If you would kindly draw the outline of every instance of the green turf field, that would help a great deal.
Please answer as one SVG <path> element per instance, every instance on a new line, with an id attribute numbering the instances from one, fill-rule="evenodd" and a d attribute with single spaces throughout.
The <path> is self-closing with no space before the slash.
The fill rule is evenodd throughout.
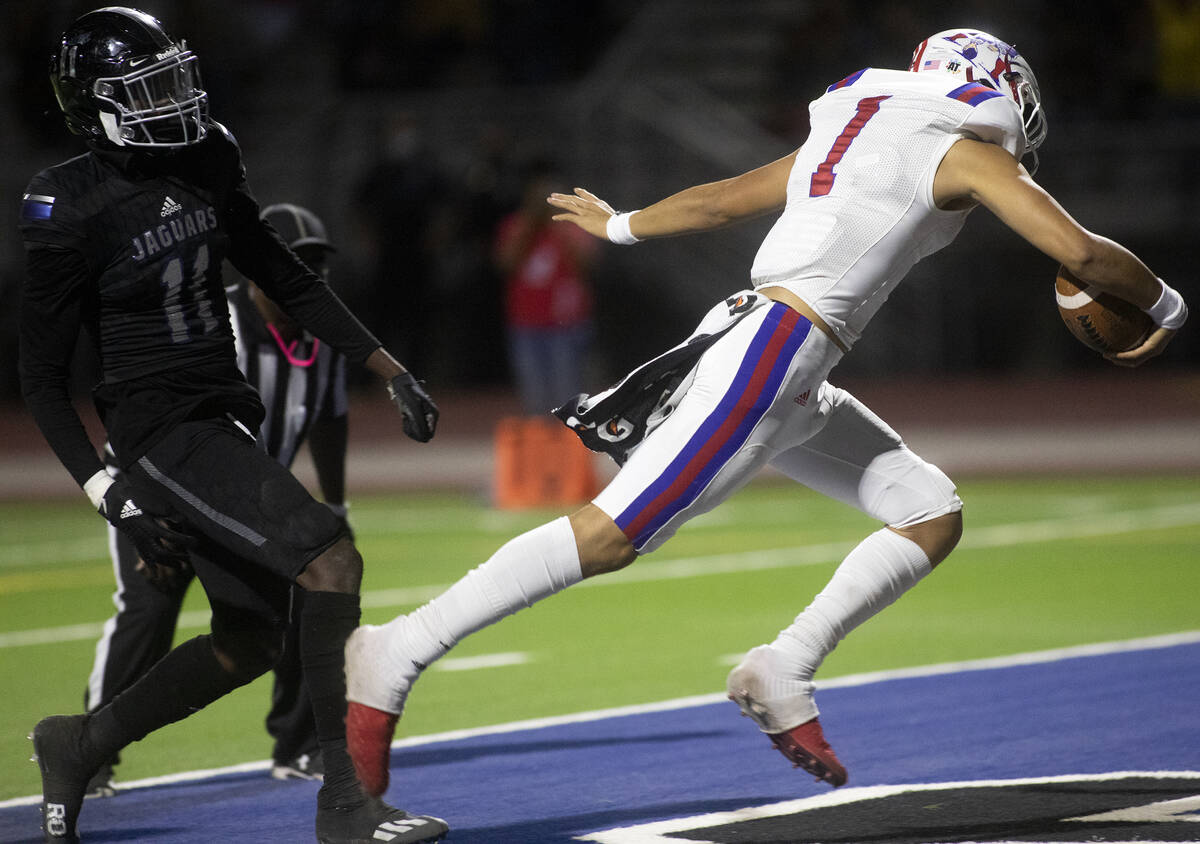
<path id="1" fill-rule="evenodd" d="M 875 525 L 851 510 L 801 489 L 764 482 L 748 488 L 719 510 L 688 525 L 667 547 L 620 573 L 570 590 L 466 640 L 449 658 L 520 654 L 518 664 L 469 670 L 447 659 L 417 685 L 398 734 L 409 735 L 721 691 L 731 658 L 774 636 L 825 582 L 841 555 Z M 978 479 L 960 483 L 968 529 L 961 546 L 935 574 L 891 609 L 864 626 L 828 660 L 819 677 L 1200 629 L 1200 477 L 1160 478 Z M 112 580 L 102 523 L 84 503 L 0 503 L 0 672 L 5 688 L 0 714 L 0 799 L 35 794 L 40 790 L 26 734 L 41 715 L 79 710 L 99 626 L 111 611 Z M 440 590 L 510 537 L 558 513 L 495 511 L 468 497 L 406 495 L 355 499 L 352 518 L 366 562 L 364 621 L 380 623 Z M 268 758 L 271 745 L 261 724 L 270 696 L 266 678 L 126 750 L 117 781 Z M 185 607 L 181 638 L 201 632 L 205 617 L 202 591 L 195 587 Z"/>

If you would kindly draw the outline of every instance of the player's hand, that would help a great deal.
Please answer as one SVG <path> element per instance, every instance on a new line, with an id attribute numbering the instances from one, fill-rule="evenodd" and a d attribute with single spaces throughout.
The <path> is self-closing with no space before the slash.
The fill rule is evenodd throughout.
<path id="1" fill-rule="evenodd" d="M 607 227 L 608 219 L 616 213 L 608 203 L 582 188 L 574 188 L 574 195 L 553 193 L 546 199 L 547 203 L 563 211 L 551 217 L 556 221 L 572 222 L 588 233 L 603 240 L 608 240 Z"/>
<path id="2" fill-rule="evenodd" d="M 417 381 L 411 373 L 405 372 L 390 379 L 387 386 L 389 396 L 396 405 L 402 416 L 403 429 L 406 435 L 419 442 L 427 442 L 433 438 L 436 429 L 439 413 L 437 406 L 423 388 L 423 382 Z"/>
<path id="3" fill-rule="evenodd" d="M 1162 353 L 1177 331 L 1157 326 L 1138 347 L 1122 352 L 1105 354 L 1105 358 L 1118 366 L 1129 367 L 1137 367 Z"/>
<path id="4" fill-rule="evenodd" d="M 123 478 L 115 481 L 104 494 L 99 511 L 107 520 L 130 538 L 142 559 L 147 565 L 180 568 L 190 566 L 189 549 L 196 544 L 196 538 L 182 531 L 182 526 L 160 515 L 154 514 L 140 504 L 138 494 L 129 481 Z"/>
<path id="5" fill-rule="evenodd" d="M 170 565 L 159 563 L 147 563 L 145 559 L 139 558 L 135 568 L 155 589 L 164 594 L 170 596 L 178 594 L 183 591 L 190 582 L 192 577 L 192 570 L 189 562 L 183 561 L 176 565 Z"/>

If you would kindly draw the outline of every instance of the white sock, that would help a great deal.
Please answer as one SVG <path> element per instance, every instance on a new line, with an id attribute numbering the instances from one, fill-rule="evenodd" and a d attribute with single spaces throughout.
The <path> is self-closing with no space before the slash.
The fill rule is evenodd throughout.
<path id="1" fill-rule="evenodd" d="M 792 676 L 809 681 L 825 658 L 848 633 L 891 604 L 932 570 L 928 556 L 916 543 L 888 529 L 882 529 L 867 537 L 847 555 L 826 586 L 803 612 L 771 644 Z"/>
<path id="2" fill-rule="evenodd" d="M 393 662 L 405 672 L 411 664 L 419 672 L 448 651 L 464 637 L 582 580 L 582 572 L 574 533 L 567 518 L 562 517 L 511 539 L 485 562 L 469 572 L 444 593 L 408 615 L 399 617 L 386 625 L 388 646 Z"/>

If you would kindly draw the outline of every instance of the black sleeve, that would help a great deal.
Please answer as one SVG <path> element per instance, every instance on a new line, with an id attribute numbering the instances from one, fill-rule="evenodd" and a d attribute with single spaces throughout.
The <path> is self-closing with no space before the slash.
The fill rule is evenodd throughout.
<path id="1" fill-rule="evenodd" d="M 30 244 L 27 254 L 27 274 L 22 296 L 19 347 L 19 370 L 22 392 L 27 406 L 45 439 L 80 487 L 103 466 L 70 397 L 69 368 L 81 326 L 86 301 L 89 272 L 85 258 L 77 252 L 59 247 Z"/>
<path id="2" fill-rule="evenodd" d="M 229 259 L 236 269 L 255 283 L 292 318 L 355 363 L 362 364 L 381 344 L 351 312 L 322 279 L 306 267 L 269 224 L 260 219 L 260 208 L 247 184 L 239 155 L 236 185 L 230 193 L 225 211 L 229 226 L 230 246 Z"/>

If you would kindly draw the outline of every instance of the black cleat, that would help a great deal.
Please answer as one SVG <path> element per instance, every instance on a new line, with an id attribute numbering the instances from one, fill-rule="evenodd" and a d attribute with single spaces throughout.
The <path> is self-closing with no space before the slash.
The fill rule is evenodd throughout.
<path id="1" fill-rule="evenodd" d="M 38 723 L 30 736 L 34 745 L 34 759 L 38 764 L 41 773 L 43 798 L 41 807 L 44 842 L 48 844 L 78 844 L 77 820 L 89 782 L 103 764 L 103 760 L 90 758 L 84 745 L 84 731 L 87 715 L 47 717 Z"/>
<path id="2" fill-rule="evenodd" d="M 441 819 L 429 816 L 413 815 L 392 807 L 377 798 L 368 798 L 365 804 L 352 810 L 330 809 L 319 808 L 316 821 L 316 833 L 318 844 L 411 844 L 440 841 L 449 831 L 448 825 Z"/>
<path id="3" fill-rule="evenodd" d="M 323 758 L 319 749 L 309 753 L 302 753 L 297 756 L 287 760 L 275 760 L 270 771 L 272 778 L 279 780 L 295 780 L 324 781 L 324 769 Z"/>

